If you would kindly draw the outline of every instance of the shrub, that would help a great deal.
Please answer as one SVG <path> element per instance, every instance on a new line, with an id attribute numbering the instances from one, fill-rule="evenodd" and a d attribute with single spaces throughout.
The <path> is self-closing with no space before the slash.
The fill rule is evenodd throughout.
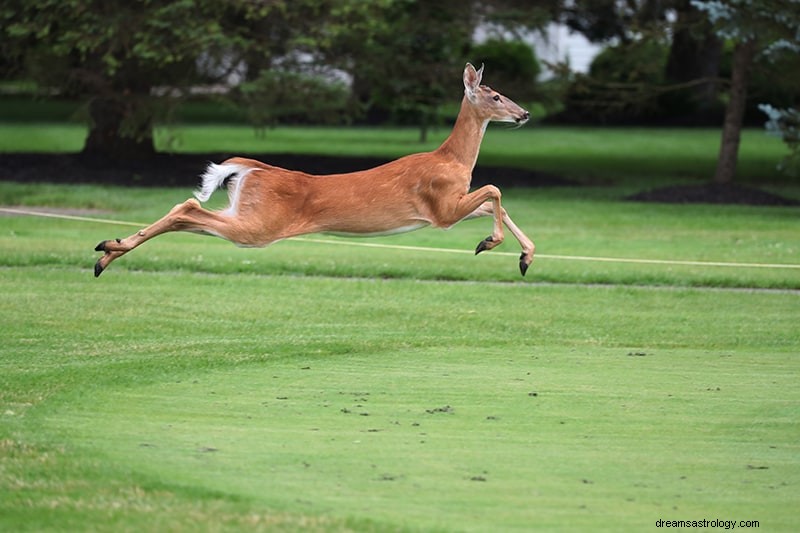
<path id="1" fill-rule="evenodd" d="M 627 123 L 645 121 L 658 115 L 659 107 L 657 87 L 663 83 L 668 50 L 665 45 L 655 40 L 639 40 L 608 47 L 595 57 L 588 75 L 577 75 L 568 89 L 566 95 L 565 110 L 559 118 L 570 121 L 610 123 Z"/>
<path id="2" fill-rule="evenodd" d="M 778 168 L 787 175 L 794 177 L 800 176 L 800 112 L 795 108 L 778 109 L 768 104 L 760 104 L 759 109 L 770 118 L 765 126 L 769 133 L 779 137 L 784 141 L 791 151 L 779 165 Z"/>
<path id="3" fill-rule="evenodd" d="M 487 77 L 490 81 L 493 88 L 516 100 L 526 102 L 537 98 L 537 79 L 541 71 L 541 67 L 533 49 L 523 41 L 511 41 L 492 39 L 482 44 L 473 47 L 470 55 L 478 67 L 483 63 L 487 68 Z"/>
<path id="4" fill-rule="evenodd" d="M 349 89 L 344 82 L 330 80 L 320 76 L 297 72 L 272 69 L 261 71 L 258 78 L 244 83 L 238 87 L 236 100 L 244 109 L 249 121 L 257 127 L 272 126 L 280 122 L 299 123 L 330 124 L 343 121 L 348 114 L 350 95 Z"/>

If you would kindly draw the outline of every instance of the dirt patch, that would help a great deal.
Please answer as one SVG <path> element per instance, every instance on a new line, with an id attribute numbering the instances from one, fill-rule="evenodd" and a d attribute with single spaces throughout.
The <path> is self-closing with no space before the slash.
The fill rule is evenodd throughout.
<path id="1" fill-rule="evenodd" d="M 56 154 L 13 153 L 1 155 L 0 180 L 31 183 L 98 184 L 150 187 L 156 186 L 193 188 L 197 186 L 199 177 L 209 162 L 219 162 L 238 154 L 220 153 L 196 154 L 158 154 L 145 160 L 125 161 L 81 154 Z M 627 197 L 626 200 L 644 202 L 728 204 L 774 206 L 800 206 L 799 201 L 749 187 L 734 185 L 699 184 L 666 187 L 643 192 Z M 276 166 L 316 174 L 343 173 L 367 169 L 386 163 L 388 159 L 372 157 L 347 157 L 286 154 L 248 154 L 247 156 Z M 472 187 L 478 187 L 489 183 L 502 187 L 552 187 L 579 186 L 578 182 L 555 174 L 524 169 L 478 165 L 473 172 Z"/>
<path id="2" fill-rule="evenodd" d="M 88 157 L 82 154 L 46 154 L 15 153 L 3 154 L 0 169 L 0 180 L 34 183 L 85 183 L 133 186 L 195 187 L 198 183 L 198 178 L 209 162 L 220 162 L 236 154 L 215 153 L 203 154 L 158 154 L 150 159 L 122 162 L 113 159 L 98 157 Z M 386 163 L 388 159 L 365 157 L 314 156 L 290 154 L 248 154 L 247 156 L 280 167 L 316 174 L 336 174 L 368 169 Z M 473 186 L 480 186 L 491 183 L 501 187 L 537 187 L 576 186 L 576 182 L 554 174 L 515 168 L 480 166 L 473 173 Z"/>

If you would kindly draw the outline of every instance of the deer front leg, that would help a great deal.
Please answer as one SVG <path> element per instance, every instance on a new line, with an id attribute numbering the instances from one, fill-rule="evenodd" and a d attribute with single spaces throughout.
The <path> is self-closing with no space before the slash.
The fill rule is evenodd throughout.
<path id="1" fill-rule="evenodd" d="M 520 257 L 519 266 L 522 275 L 524 276 L 533 259 L 535 251 L 535 246 L 532 240 L 523 232 L 519 228 L 510 217 L 505 209 L 501 207 L 501 217 L 503 222 L 512 233 L 521 245 L 523 251 Z M 485 202 L 466 217 L 467 219 L 494 215 L 496 212 L 493 207 L 493 202 Z"/>
<path id="2" fill-rule="evenodd" d="M 488 209 L 485 215 L 493 215 L 494 219 L 493 231 L 491 235 L 479 242 L 475 250 L 476 255 L 484 251 L 493 249 L 504 241 L 503 225 L 502 220 L 501 193 L 499 189 L 492 185 L 487 185 L 462 197 L 457 204 L 456 210 L 460 220 L 484 215 L 474 215 L 476 211 L 482 209 L 482 205 L 487 205 Z"/>
<path id="3" fill-rule="evenodd" d="M 492 234 L 480 242 L 475 249 L 475 254 L 492 249 L 501 244 L 504 239 L 502 216 L 503 211 L 500 202 L 501 194 L 498 188 L 492 185 L 487 185 L 470 193 L 460 196 L 453 204 L 441 206 L 440 214 L 437 218 L 436 226 L 447 228 L 462 220 L 479 216 L 494 215 L 494 224 Z M 485 202 L 488 206 L 479 215 L 477 212 Z"/>

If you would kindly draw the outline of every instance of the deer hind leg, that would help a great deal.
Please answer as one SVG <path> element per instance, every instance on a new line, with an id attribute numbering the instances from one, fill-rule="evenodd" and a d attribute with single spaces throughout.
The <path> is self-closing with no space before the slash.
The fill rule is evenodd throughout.
<path id="1" fill-rule="evenodd" d="M 105 253 L 96 263 L 94 269 L 95 277 L 99 276 L 107 267 L 113 261 L 147 241 L 159 235 L 169 232 L 184 231 L 208 234 L 218 236 L 242 244 L 251 244 L 237 239 L 236 230 L 236 219 L 228 215 L 203 209 L 198 201 L 192 198 L 183 203 L 177 205 L 165 216 L 149 226 L 123 239 L 117 239 L 102 241 L 94 249 Z"/>
<path id="2" fill-rule="evenodd" d="M 524 276 L 533 260 L 535 250 L 535 246 L 533 242 L 512 220 L 505 209 L 500 207 L 501 220 L 512 233 L 521 245 L 523 251 L 520 257 L 519 266 L 522 275 Z M 493 202 L 485 202 L 466 217 L 466 219 L 487 216 L 494 216 L 497 220 Z M 476 250 L 476 254 L 488 248 L 481 249 L 482 242 Z"/>

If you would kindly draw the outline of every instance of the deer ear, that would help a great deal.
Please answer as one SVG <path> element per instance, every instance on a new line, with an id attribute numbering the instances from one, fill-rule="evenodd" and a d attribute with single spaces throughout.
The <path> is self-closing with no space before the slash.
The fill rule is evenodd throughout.
<path id="1" fill-rule="evenodd" d="M 477 71 L 471 63 L 467 63 L 464 70 L 463 77 L 465 93 L 470 100 L 474 100 L 474 99 L 482 78 L 483 66 Z"/>

